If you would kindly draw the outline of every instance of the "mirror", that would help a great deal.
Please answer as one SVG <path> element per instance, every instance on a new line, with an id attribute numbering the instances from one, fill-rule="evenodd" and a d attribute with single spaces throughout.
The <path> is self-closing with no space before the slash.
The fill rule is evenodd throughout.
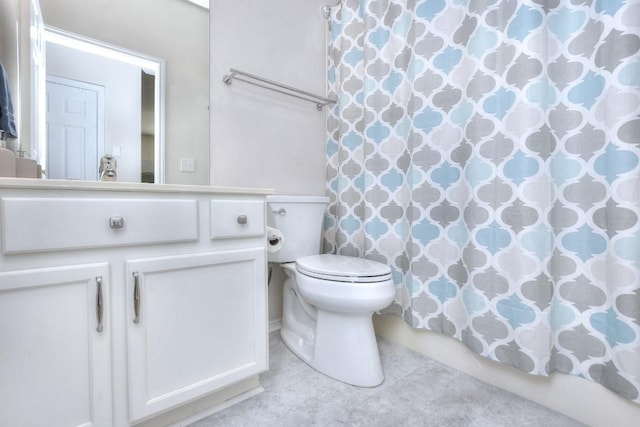
<path id="1" fill-rule="evenodd" d="M 164 86 L 164 96 L 154 89 L 155 118 L 154 137 L 162 139 L 161 124 L 164 110 L 164 150 L 160 141 L 150 145 L 161 149 L 139 149 L 136 155 L 126 148 L 117 123 L 111 131 L 104 129 L 104 152 L 99 153 L 98 157 L 108 152 L 116 158 L 119 172 L 129 162 L 139 164 L 140 171 L 131 175 L 119 174 L 119 181 L 139 182 L 143 180 L 142 155 L 154 158 L 154 181 L 176 184 L 209 184 L 209 18 L 207 9 L 185 0 L 101 0 L 89 2 L 82 0 L 39 0 L 45 25 L 48 29 L 47 48 L 52 44 L 50 37 L 58 37 L 52 52 L 66 49 L 60 39 L 64 36 L 149 61 L 138 68 L 147 86 Z M 28 152 L 44 150 L 29 145 L 29 141 L 21 141 L 21 150 Z M 74 59 L 62 60 L 64 66 L 83 63 Z M 150 133 L 141 120 L 139 126 L 142 134 Z M 105 93 L 104 100 L 106 110 L 111 97 Z M 127 115 L 124 110 L 118 120 L 125 120 Z M 91 83 L 82 78 L 71 78 L 84 83 Z M 19 0 L 25 5 L 31 0 Z M 29 99 L 22 96 L 23 103 Z M 161 102 L 164 97 L 164 108 Z"/>
<path id="2" fill-rule="evenodd" d="M 38 102 L 46 119 L 46 136 L 40 140 L 39 156 L 41 164 L 49 179 L 102 180 L 117 180 L 127 182 L 163 183 L 164 123 L 164 63 L 162 59 L 126 50 L 50 27 L 45 27 L 46 53 L 46 99 Z M 99 174 L 100 159 L 111 155 L 116 163 L 109 175 Z"/>

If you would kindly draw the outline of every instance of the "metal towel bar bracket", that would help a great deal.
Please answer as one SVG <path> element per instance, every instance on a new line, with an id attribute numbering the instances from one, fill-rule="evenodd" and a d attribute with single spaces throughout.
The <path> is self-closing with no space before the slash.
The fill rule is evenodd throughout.
<path id="1" fill-rule="evenodd" d="M 337 103 L 336 101 L 331 99 L 316 95 L 312 93 L 290 86 L 277 82 L 252 74 L 231 68 L 229 74 L 223 76 L 223 81 L 227 86 L 231 86 L 233 79 L 269 90 L 290 96 L 310 102 L 315 103 L 318 111 L 321 111 L 325 105 Z"/>

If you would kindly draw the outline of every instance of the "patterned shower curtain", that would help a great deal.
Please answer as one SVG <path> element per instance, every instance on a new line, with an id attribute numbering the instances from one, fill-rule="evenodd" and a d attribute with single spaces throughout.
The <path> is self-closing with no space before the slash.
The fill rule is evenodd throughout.
<path id="1" fill-rule="evenodd" d="M 385 312 L 401 315 L 409 325 L 451 335 L 482 355 L 539 376 L 561 371 L 591 379 L 640 404 L 640 2 L 636 0 L 345 0 L 330 19 L 329 74 L 330 93 L 340 101 L 328 116 L 328 193 L 331 199 L 324 230 L 325 252 L 365 257 L 391 265 L 396 286 L 396 300 Z"/>

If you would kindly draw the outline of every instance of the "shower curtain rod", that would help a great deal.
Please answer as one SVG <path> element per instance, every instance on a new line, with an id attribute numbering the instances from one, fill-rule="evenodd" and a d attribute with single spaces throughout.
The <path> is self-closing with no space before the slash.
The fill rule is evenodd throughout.
<path id="1" fill-rule="evenodd" d="M 321 111 L 325 105 L 337 103 L 335 102 L 337 101 L 327 98 L 290 86 L 252 74 L 242 71 L 236 69 L 230 68 L 230 73 L 223 76 L 223 81 L 227 86 L 231 85 L 234 79 L 269 90 L 290 96 L 307 101 L 315 103 L 318 111 Z"/>
<path id="2" fill-rule="evenodd" d="M 321 12 L 322 16 L 326 19 L 330 19 L 329 18 L 331 14 L 331 9 L 335 7 L 341 6 L 342 0 L 338 0 L 335 4 L 332 5 L 328 4 L 324 4 L 321 8 Z"/>

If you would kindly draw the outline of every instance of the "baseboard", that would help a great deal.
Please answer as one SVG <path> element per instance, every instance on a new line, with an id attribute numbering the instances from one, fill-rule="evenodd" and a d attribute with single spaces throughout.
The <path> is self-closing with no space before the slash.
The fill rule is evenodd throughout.
<path id="1" fill-rule="evenodd" d="M 280 319 L 276 319 L 269 321 L 269 331 L 270 333 L 281 329 L 282 325 L 282 320 Z"/>
<path id="2" fill-rule="evenodd" d="M 637 427 L 640 419 L 640 406 L 616 394 L 597 383 L 575 376 L 557 373 L 547 377 L 530 375 L 509 366 L 485 358 L 472 351 L 459 341 L 451 337 L 422 329 L 415 329 L 406 324 L 401 317 L 375 314 L 374 319 L 376 334 L 392 342 L 397 343 L 487 383 L 516 394 L 573 418 L 593 427 Z"/>
<path id="3" fill-rule="evenodd" d="M 229 407 L 230 406 L 252 397 L 260 393 L 264 390 L 259 380 L 259 374 L 233 384 L 218 391 L 175 408 L 169 411 L 142 422 L 135 424 L 136 427 L 185 427 L 197 421 Z"/>
<path id="4" fill-rule="evenodd" d="M 195 422 L 205 418 L 230 407 L 245 400 L 255 396 L 263 392 L 264 388 L 261 386 L 247 391 L 230 399 L 226 400 L 222 403 L 184 419 L 179 422 L 170 425 L 167 427 L 186 427 Z"/>

